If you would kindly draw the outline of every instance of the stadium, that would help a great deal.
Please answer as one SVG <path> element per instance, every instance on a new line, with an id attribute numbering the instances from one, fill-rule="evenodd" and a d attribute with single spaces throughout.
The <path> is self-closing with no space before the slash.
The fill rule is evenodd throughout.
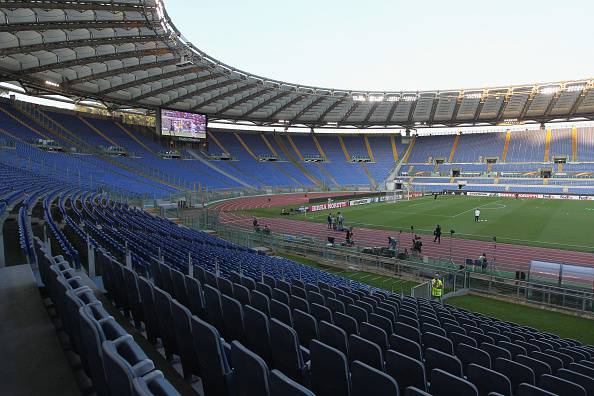
<path id="1" fill-rule="evenodd" d="M 594 78 L 472 88 L 391 91 L 326 88 L 268 78 L 230 66 L 201 50 L 177 28 L 162 0 L 3 0 L 0 4 L 0 322 L 0 393 L 8 395 L 222 395 L 226 396 L 327 395 L 594 395 Z"/>

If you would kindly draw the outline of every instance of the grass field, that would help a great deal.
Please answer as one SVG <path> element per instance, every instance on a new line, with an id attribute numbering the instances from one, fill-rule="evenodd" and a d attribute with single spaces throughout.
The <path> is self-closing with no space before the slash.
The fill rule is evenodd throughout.
<path id="1" fill-rule="evenodd" d="M 475 312 L 479 312 L 499 319 L 533 327 L 539 330 L 552 333 L 562 337 L 575 339 L 587 344 L 594 344 L 594 331 L 592 331 L 594 324 L 593 320 L 527 306 L 520 305 L 479 296 L 471 295 L 454 297 L 447 300 L 446 303 Z"/>
<path id="2" fill-rule="evenodd" d="M 448 235 L 451 229 L 455 230 L 455 237 L 468 239 L 489 240 L 496 236 L 498 242 L 581 251 L 594 251 L 594 201 L 553 200 L 549 199 L 521 199 L 490 197 L 440 196 L 435 201 L 432 196 L 394 203 L 381 203 L 344 208 L 340 210 L 345 217 L 345 224 L 362 227 L 409 231 L 412 224 L 416 233 L 430 234 L 438 223 L 441 227 L 444 235 Z M 251 209 L 245 213 L 261 217 L 280 217 L 280 207 Z M 297 215 L 290 218 L 325 223 L 329 211 L 322 211 L 303 215 Z M 474 219 L 474 211 L 477 207 L 481 212 L 481 221 L 477 223 Z"/>
<path id="3" fill-rule="evenodd" d="M 409 294 L 412 287 L 418 285 L 418 282 L 409 281 L 389 276 L 385 276 L 363 271 L 350 271 L 342 270 L 332 267 L 323 265 L 315 261 L 299 256 L 290 255 L 279 253 L 278 255 L 301 263 L 322 270 L 375 287 L 397 293 Z"/>

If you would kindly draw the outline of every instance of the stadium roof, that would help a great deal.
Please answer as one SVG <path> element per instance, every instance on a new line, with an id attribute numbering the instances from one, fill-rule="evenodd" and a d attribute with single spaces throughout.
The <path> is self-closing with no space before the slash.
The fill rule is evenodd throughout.
<path id="1" fill-rule="evenodd" d="M 253 75 L 224 64 L 199 50 L 178 31 L 170 20 L 161 0 L 44 0 L 24 1 L 0 0 L 0 75 L 4 82 L 17 82 L 31 94 L 60 94 L 75 99 L 94 99 L 115 108 L 129 107 L 156 110 L 161 107 L 207 113 L 211 120 L 250 121 L 259 125 L 271 125 L 321 127 L 401 127 L 489 125 L 594 119 L 594 79 L 503 87 L 430 91 L 370 92 L 302 86 Z"/>

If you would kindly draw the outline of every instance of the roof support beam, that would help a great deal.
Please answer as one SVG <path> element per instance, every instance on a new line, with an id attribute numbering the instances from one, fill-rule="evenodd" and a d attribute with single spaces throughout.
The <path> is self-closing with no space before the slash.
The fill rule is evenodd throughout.
<path id="1" fill-rule="evenodd" d="M 380 102 L 375 102 L 370 108 L 363 122 L 363 124 L 367 124 L 369 120 L 375 111 L 378 106 Z"/>
<path id="2" fill-rule="evenodd" d="M 249 83 L 236 88 L 231 91 L 223 92 L 217 95 L 198 104 L 191 109 L 192 112 L 202 107 L 204 107 L 226 96 L 232 96 L 240 92 L 248 90 L 255 87 L 260 84 L 256 83 Z"/>
<path id="3" fill-rule="evenodd" d="M 171 71 L 138 79 L 133 81 L 126 83 L 113 86 L 110 88 L 98 92 L 103 95 L 107 95 L 115 92 L 127 89 L 144 84 L 145 84 L 160 80 L 174 77 L 190 73 L 197 73 L 204 70 L 200 67 L 195 66 L 187 68 L 174 70 Z"/>
<path id="4" fill-rule="evenodd" d="M 399 102 L 400 101 L 394 101 L 391 106 L 386 119 L 385 121 L 386 125 L 390 124 L 391 122 L 391 120 Z"/>
<path id="5" fill-rule="evenodd" d="M 93 47 L 101 45 L 119 45 L 131 43 L 144 43 L 153 41 L 156 42 L 162 41 L 163 37 L 155 35 L 141 36 L 119 37 L 109 37 L 97 39 L 91 39 L 71 40 L 55 42 L 12 47 L 0 49 L 0 56 L 8 56 L 23 53 L 28 53 L 40 51 L 50 51 L 58 49 L 88 46 Z"/>
<path id="6" fill-rule="evenodd" d="M 174 65 L 179 62 L 179 58 L 175 59 L 171 59 L 164 61 L 159 61 L 147 63 L 140 63 L 136 65 L 126 66 L 94 74 L 88 76 L 70 80 L 66 81 L 66 84 L 71 85 L 69 86 L 80 84 L 91 81 L 94 81 L 111 77 L 123 74 L 128 74 L 137 71 L 151 69 L 157 67 L 163 67 L 167 66 Z"/>
<path id="7" fill-rule="evenodd" d="M 326 109 L 320 116 L 318 120 L 319 125 L 321 125 L 325 123 L 324 118 L 335 108 L 347 99 L 346 95 L 345 97 L 339 98 Z"/>
<path id="8" fill-rule="evenodd" d="M 109 2 L 79 1 L 73 2 L 75 1 L 44 0 L 32 2 L 30 1 L 13 1 L 7 0 L 2 2 L 4 8 L 9 8 L 13 9 L 22 8 L 38 8 L 47 10 L 52 9 L 85 10 L 125 11 L 137 11 L 142 13 L 146 10 L 153 11 L 156 7 L 152 6 L 143 6 L 140 1 L 138 4 L 132 4 L 128 2 Z"/>
<path id="9" fill-rule="evenodd" d="M 149 92 L 140 95 L 133 98 L 134 101 L 140 101 L 147 98 L 151 97 L 155 97 L 160 94 L 172 91 L 182 87 L 196 84 L 214 79 L 224 75 L 221 73 L 211 73 L 213 74 L 198 77 L 164 86 L 158 89 L 149 91 Z"/>
<path id="10" fill-rule="evenodd" d="M 250 115 L 271 103 L 288 95 L 294 91 L 286 90 L 288 91 L 282 91 L 278 94 L 264 101 L 253 107 L 240 116 L 245 117 Z"/>
<path id="11" fill-rule="evenodd" d="M 101 63 L 113 60 L 117 60 L 131 58 L 133 57 L 140 58 L 148 56 L 156 56 L 168 54 L 172 51 L 167 48 L 158 48 L 156 49 L 140 50 L 117 52 L 110 54 L 95 56 L 90 56 L 83 58 L 79 58 L 62 62 L 56 57 L 56 62 L 29 68 L 17 72 L 6 74 L 5 80 L 10 79 L 17 80 L 22 77 L 29 76 L 33 74 L 44 72 L 49 70 L 64 69 L 76 66 L 82 66 L 94 63 Z"/>
<path id="12" fill-rule="evenodd" d="M 219 114 L 222 114 L 229 110 L 253 99 L 266 93 L 272 89 L 270 88 L 265 88 L 257 91 L 249 95 L 239 99 L 231 102 L 216 112 Z"/>
<path id="13" fill-rule="evenodd" d="M 326 96 L 320 96 L 311 103 L 302 109 L 291 121 L 294 122 L 298 121 L 301 116 L 302 116 L 308 111 L 326 99 Z"/>
<path id="14" fill-rule="evenodd" d="M 339 126 L 343 124 L 346 120 L 359 106 L 361 102 L 359 101 L 354 101 L 353 99 L 353 102 L 350 107 L 349 109 L 340 120 L 338 123 Z"/>
<path id="15" fill-rule="evenodd" d="M 45 22 L 19 23 L 3 25 L 2 30 L 6 32 L 35 31 L 66 30 L 85 29 L 96 29 L 119 28 L 125 29 L 138 28 L 148 26 L 146 20 L 125 20 L 121 21 L 59 21 Z"/>
<path id="16" fill-rule="evenodd" d="M 280 107 L 267 117 L 268 118 L 272 120 L 276 117 L 275 116 L 291 106 L 299 102 L 304 99 L 308 95 L 303 94 L 296 96 L 296 97 Z"/>
<path id="17" fill-rule="evenodd" d="M 218 83 L 212 84 L 203 88 L 196 90 L 180 96 L 162 104 L 161 107 L 167 107 L 171 105 L 199 95 L 209 92 L 240 81 L 242 81 L 238 79 L 228 79 Z"/>

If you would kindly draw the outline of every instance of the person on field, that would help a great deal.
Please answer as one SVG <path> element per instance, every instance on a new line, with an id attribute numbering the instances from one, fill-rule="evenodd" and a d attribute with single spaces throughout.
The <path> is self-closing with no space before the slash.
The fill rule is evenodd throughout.
<path id="1" fill-rule="evenodd" d="M 443 282 L 440 278 L 438 273 L 437 272 L 431 282 L 431 293 L 432 299 L 438 300 L 440 301 L 442 300 L 443 290 L 443 286 L 444 288 Z"/>
<path id="2" fill-rule="evenodd" d="M 479 222 L 480 220 L 480 215 L 481 213 L 479 209 L 477 209 L 479 208 L 475 209 L 474 214 L 475 218 L 475 222 Z"/>
<path id="3" fill-rule="evenodd" d="M 253 222 L 252 220 L 253 227 L 254 229 L 258 228 L 258 221 L 256 217 L 253 217 Z"/>
<path id="4" fill-rule="evenodd" d="M 327 217 L 328 229 L 332 229 L 332 213 L 329 213 Z"/>
<path id="5" fill-rule="evenodd" d="M 338 230 L 341 231 L 343 230 L 344 216 L 340 213 L 342 212 L 338 212 L 337 218 L 338 226 Z"/>
<path id="6" fill-rule="evenodd" d="M 487 268 L 488 262 L 487 258 L 486 253 L 482 253 L 479 257 L 477 261 L 477 263 L 480 267 L 483 270 Z"/>
<path id="7" fill-rule="evenodd" d="M 434 237 L 435 235 L 434 242 L 434 243 L 437 242 L 440 244 L 440 240 L 442 232 L 440 225 L 437 225 L 434 231 Z"/>

